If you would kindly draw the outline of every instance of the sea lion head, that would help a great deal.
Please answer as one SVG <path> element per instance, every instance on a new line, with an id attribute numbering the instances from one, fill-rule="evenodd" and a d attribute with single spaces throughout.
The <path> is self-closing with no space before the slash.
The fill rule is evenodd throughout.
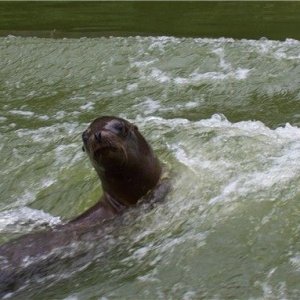
<path id="1" fill-rule="evenodd" d="M 83 146 L 83 150 L 86 151 L 95 168 L 99 172 L 101 172 L 108 168 L 120 167 L 127 164 L 129 159 L 128 154 L 133 152 L 130 146 L 133 143 L 127 143 L 128 140 L 132 138 L 132 134 L 136 129 L 134 125 L 123 119 L 115 117 L 104 116 L 94 120 L 87 129 L 82 133 Z"/>
<path id="2" fill-rule="evenodd" d="M 153 188 L 159 179 L 161 172 L 161 167 L 159 162 L 153 152 L 151 147 L 140 133 L 138 129 L 135 125 L 124 119 L 111 116 L 103 116 L 94 120 L 82 134 L 83 145 L 83 149 L 88 155 L 101 180 L 104 192 L 106 192 L 111 196 L 126 204 L 130 204 L 134 203 L 149 190 Z"/>

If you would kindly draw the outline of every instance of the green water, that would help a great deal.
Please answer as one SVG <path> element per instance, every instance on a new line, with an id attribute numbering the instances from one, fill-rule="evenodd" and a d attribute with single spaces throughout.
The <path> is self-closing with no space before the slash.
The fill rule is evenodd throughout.
<path id="1" fill-rule="evenodd" d="M 152 145 L 159 157 L 171 169 L 173 190 L 165 201 L 151 210 L 142 208 L 128 213 L 120 226 L 115 226 L 107 236 L 83 248 L 78 246 L 68 261 L 62 261 L 54 271 L 50 269 L 45 276 L 23 285 L 22 289 L 6 296 L 12 299 L 299 299 L 300 259 L 299 226 L 300 200 L 300 116 L 299 112 L 300 90 L 300 43 L 293 34 L 292 26 L 276 40 L 261 39 L 257 31 L 254 40 L 239 27 L 240 39 L 226 38 L 205 38 L 195 33 L 196 38 L 152 37 L 42 38 L 9 36 L 0 38 L 0 151 L 1 155 L 0 168 L 0 236 L 1 242 L 32 231 L 53 226 L 80 213 L 97 201 L 101 193 L 99 182 L 85 154 L 81 150 L 81 133 L 95 117 L 106 114 L 124 117 L 135 123 Z M 273 11 L 272 16 L 289 9 L 292 21 L 297 3 L 284 4 L 264 3 Z M 23 26 L 22 30 L 36 32 L 36 27 Z M 219 26 L 216 35 L 225 30 L 230 37 L 235 35 Z M 130 29 L 117 26 L 116 32 L 125 32 Z M 47 33 L 52 25 L 41 29 Z M 277 24 L 269 30 L 275 34 Z M 17 4 L 4 4 L 13 8 Z M 7 20 L 11 20 L 7 9 Z"/>
<path id="2" fill-rule="evenodd" d="M 60 1 L 36 1 L 28 2 L 0 2 L 0 35 L 5 36 L 9 34 L 49 37 L 63 37 L 68 36 L 79 37 L 86 36 L 95 37 L 104 36 L 153 35 L 157 36 L 168 35 L 186 37 L 210 37 L 257 38 L 266 37 L 270 39 L 280 39 L 291 38 L 300 39 L 299 26 L 300 28 L 300 3 L 296 1 L 201 1 L 119 1 L 83 1 L 68 2 Z"/>

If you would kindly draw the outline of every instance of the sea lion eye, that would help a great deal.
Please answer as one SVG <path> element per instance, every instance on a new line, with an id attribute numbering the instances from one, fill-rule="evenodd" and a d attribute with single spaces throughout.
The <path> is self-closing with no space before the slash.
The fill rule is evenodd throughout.
<path id="1" fill-rule="evenodd" d="M 120 134 L 125 137 L 125 135 L 126 137 L 128 133 L 128 129 L 126 125 L 122 123 L 117 123 L 114 125 L 114 129 Z"/>

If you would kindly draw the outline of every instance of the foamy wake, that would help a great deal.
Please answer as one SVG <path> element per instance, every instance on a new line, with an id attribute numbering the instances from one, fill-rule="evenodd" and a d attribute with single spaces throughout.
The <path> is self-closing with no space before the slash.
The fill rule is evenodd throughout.
<path id="1" fill-rule="evenodd" d="M 47 213 L 40 210 L 33 209 L 26 207 L 20 207 L 20 208 L 8 210 L 0 212 L 0 232 L 5 233 L 31 232 L 32 230 L 43 227 L 51 227 L 61 223 L 61 218 L 53 216 Z"/>

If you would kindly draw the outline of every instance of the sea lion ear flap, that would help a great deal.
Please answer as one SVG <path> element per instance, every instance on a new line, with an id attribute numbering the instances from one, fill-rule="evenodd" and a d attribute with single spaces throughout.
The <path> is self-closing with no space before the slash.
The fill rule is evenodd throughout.
<path id="1" fill-rule="evenodd" d="M 139 131 L 137 126 L 135 125 L 133 125 L 133 127 L 135 130 Z"/>
<path id="2" fill-rule="evenodd" d="M 85 149 L 83 145 L 82 147 L 82 151 L 85 152 Z"/>

